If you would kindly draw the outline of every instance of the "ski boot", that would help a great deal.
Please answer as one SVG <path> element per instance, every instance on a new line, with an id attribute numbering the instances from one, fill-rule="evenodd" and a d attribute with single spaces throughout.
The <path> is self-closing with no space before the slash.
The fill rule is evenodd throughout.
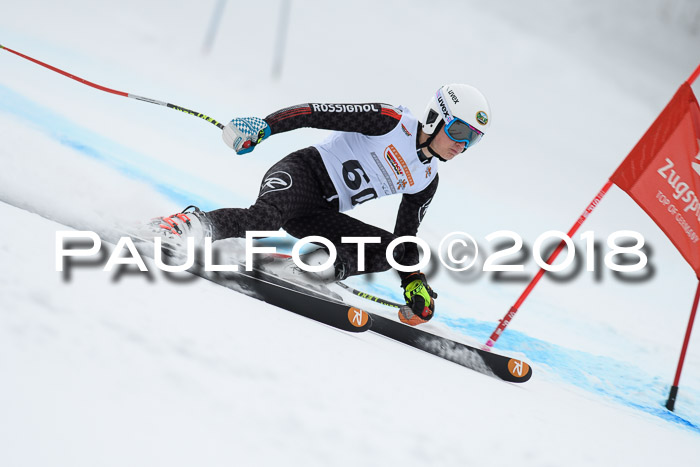
<path id="1" fill-rule="evenodd" d="M 154 218 L 148 225 L 148 229 L 153 236 L 162 236 L 163 247 L 174 252 L 180 252 L 185 251 L 188 237 L 194 237 L 195 246 L 202 246 L 205 237 L 212 237 L 213 229 L 211 222 L 207 217 L 205 212 L 194 206 L 189 206 L 181 212 L 165 217 Z"/>

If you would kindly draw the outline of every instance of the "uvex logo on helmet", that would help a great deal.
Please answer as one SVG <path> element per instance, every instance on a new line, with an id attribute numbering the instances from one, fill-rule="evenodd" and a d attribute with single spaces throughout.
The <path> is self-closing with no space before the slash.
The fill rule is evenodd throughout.
<path id="1" fill-rule="evenodd" d="M 455 104 L 459 103 L 459 100 L 456 95 L 452 89 L 450 89 L 449 91 L 448 89 L 448 94 L 451 96 L 452 100 Z"/>
<path id="2" fill-rule="evenodd" d="M 270 192 L 277 191 L 285 190 L 291 187 L 293 182 L 291 175 L 286 172 L 282 171 L 277 171 L 268 175 L 263 181 L 261 187 L 259 196 L 262 196 Z"/>
<path id="3" fill-rule="evenodd" d="M 448 121 L 450 120 L 450 114 L 448 109 L 443 99 L 442 95 L 438 95 L 437 100 L 439 104 L 445 120 Z"/>

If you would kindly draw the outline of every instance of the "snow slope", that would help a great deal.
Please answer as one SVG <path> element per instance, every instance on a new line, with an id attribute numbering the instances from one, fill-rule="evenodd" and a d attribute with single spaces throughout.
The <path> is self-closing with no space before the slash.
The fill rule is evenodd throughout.
<path id="1" fill-rule="evenodd" d="M 498 343 L 499 350 L 519 353 L 532 362 L 536 375 L 524 386 L 507 385 L 373 335 L 349 336 L 205 282 L 174 283 L 156 274 L 113 277 L 96 267 L 75 269 L 69 282 L 54 270 L 54 231 L 134 222 L 177 210 L 193 201 L 204 209 L 250 204 L 264 170 L 282 155 L 321 139 L 323 131 L 302 130 L 269 139 L 247 158 L 229 153 L 212 125 L 178 112 L 96 91 L 4 52 L 0 54 L 0 211 L 5 227 L 0 235 L 0 412 L 0 465 L 240 464 L 245 465 L 465 464 L 526 465 L 694 465 L 700 448 L 700 346 L 692 339 L 675 414 L 663 409 L 697 281 L 679 254 L 627 196 L 614 188 L 584 226 L 602 240 L 618 229 L 641 231 L 652 249 L 653 275 L 640 283 L 625 283 L 604 270 L 600 279 L 584 271 L 565 282 L 542 281 Z M 494 128 L 481 144 L 441 171 L 441 187 L 419 234 L 435 245 L 450 231 L 467 230 L 489 251 L 485 236 L 495 230 L 515 230 L 530 244 L 546 229 L 567 230 L 698 62 L 697 3 L 684 1 L 544 2 L 483 4 L 475 2 L 293 2 L 283 75 L 278 81 L 269 77 L 278 3 L 226 5 L 218 38 L 209 56 L 200 50 L 215 2 L 121 2 L 118 6 L 70 0 L 59 5 L 35 0 L 8 4 L 0 17 L 0 43 L 109 87 L 175 103 L 223 120 L 240 115 L 264 115 L 283 106 L 310 101 L 363 102 L 381 101 L 406 105 L 419 115 L 434 87 L 453 80 L 474 83 L 491 99 Z M 497 282 L 489 275 L 454 274 L 439 266 L 430 269 L 431 283 L 440 294 L 437 317 L 426 328 L 471 342 L 483 342 L 525 286 L 525 281 Z M 398 200 L 384 199 L 360 207 L 353 215 L 391 229 Z M 355 286 L 399 299 L 397 278 L 388 273 L 351 281 Z"/>
<path id="2" fill-rule="evenodd" d="M 633 409 L 623 407 L 550 379 L 545 370 L 525 386 L 507 384 L 368 333 L 352 335 L 315 323 L 206 282 L 172 283 L 156 276 L 151 283 L 142 276 L 120 276 L 103 272 L 97 267 L 74 269 L 69 281 L 53 270 L 55 233 L 65 227 L 2 203 L 1 216 L 21 224 L 26 230 L 13 229 L 3 236 L 2 263 L 14 266 L 0 272 L 4 286 L 0 362 L 4 372 L 0 460 L 7 466 L 42 465 L 282 465 L 451 465 L 481 463 L 491 458 L 494 465 L 603 465 L 676 463 L 682 465 L 696 454 L 698 432 Z"/>

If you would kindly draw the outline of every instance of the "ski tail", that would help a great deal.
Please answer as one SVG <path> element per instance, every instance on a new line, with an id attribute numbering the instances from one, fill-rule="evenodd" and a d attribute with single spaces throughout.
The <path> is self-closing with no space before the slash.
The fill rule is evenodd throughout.
<path id="1" fill-rule="evenodd" d="M 515 383 L 522 383 L 528 381 L 532 375 L 532 369 L 529 364 L 521 360 L 483 350 L 423 331 L 415 327 L 409 326 L 372 313 L 373 322 L 371 331 L 465 367 L 487 375 L 496 377 L 502 380 Z"/>

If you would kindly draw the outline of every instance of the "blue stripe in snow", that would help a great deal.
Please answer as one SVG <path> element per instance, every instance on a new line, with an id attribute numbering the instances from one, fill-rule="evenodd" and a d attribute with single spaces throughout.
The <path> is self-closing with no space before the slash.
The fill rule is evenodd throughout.
<path id="1" fill-rule="evenodd" d="M 676 412 L 670 412 L 665 407 L 665 400 L 670 388 L 669 381 L 659 376 L 652 376 L 636 365 L 611 358 L 607 356 L 598 356 L 585 352 L 571 349 L 528 336 L 510 328 L 498 342 L 497 351 L 523 353 L 532 364 L 535 371 L 545 371 L 549 379 L 561 381 L 631 408 L 645 412 L 700 434 L 700 408 L 693 402 L 700 400 L 700 391 L 690 387 L 682 387 L 683 399 L 676 402 Z M 461 318 L 457 319 L 442 317 L 438 320 L 451 328 L 484 342 L 488 339 L 497 323 Z"/>

